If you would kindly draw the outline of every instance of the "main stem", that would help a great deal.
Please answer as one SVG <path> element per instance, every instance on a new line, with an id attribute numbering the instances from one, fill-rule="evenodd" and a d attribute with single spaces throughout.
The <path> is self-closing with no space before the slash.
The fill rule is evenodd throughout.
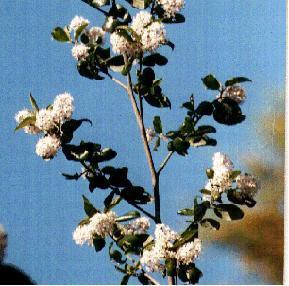
<path id="1" fill-rule="evenodd" d="M 141 136 L 146 156 L 151 175 L 152 184 L 154 193 L 155 205 L 155 222 L 157 223 L 161 223 L 160 209 L 160 205 L 159 182 L 159 176 L 155 168 L 154 163 L 152 156 L 146 136 L 146 133 L 142 116 L 136 102 L 133 91 L 132 84 L 131 76 L 129 72 L 128 71 L 127 78 L 127 92 L 131 102 L 133 109 L 139 128 L 141 132 Z M 127 65 L 128 64 L 128 60 L 126 55 L 124 55 L 125 64 Z"/>

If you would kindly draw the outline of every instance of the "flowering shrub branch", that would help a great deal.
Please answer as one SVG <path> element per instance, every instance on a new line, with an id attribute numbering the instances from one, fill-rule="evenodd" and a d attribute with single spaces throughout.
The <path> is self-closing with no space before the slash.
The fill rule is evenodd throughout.
<path id="1" fill-rule="evenodd" d="M 242 123 L 245 119 L 240 106 L 246 99 L 245 90 L 239 85 L 250 80 L 244 77 L 235 77 L 222 83 L 211 74 L 202 78 L 204 86 L 218 95 L 210 101 L 203 101 L 197 104 L 193 95 L 182 106 L 186 112 L 186 116 L 178 129 L 165 132 L 160 116 L 154 116 L 153 127 L 146 127 L 144 123 L 144 111 L 147 104 L 157 108 L 171 108 L 171 102 L 162 89 L 162 80 L 157 78 L 154 70 L 154 66 L 166 66 L 168 59 L 156 51 L 162 46 L 168 46 L 174 49 L 174 45 L 168 38 L 164 25 L 182 23 L 186 19 L 179 13 L 184 6 L 184 0 L 126 0 L 129 9 L 117 3 L 122 1 L 96 0 L 81 0 L 105 16 L 103 27 L 89 27 L 90 22 L 83 17 L 75 16 L 69 25 L 62 28 L 57 26 L 52 32 L 52 37 L 57 41 L 72 44 L 71 52 L 77 63 L 77 69 L 80 75 L 91 80 L 102 80 L 109 78 L 125 90 L 132 106 L 139 129 L 151 177 L 152 187 L 151 192 L 129 181 L 127 167 L 113 167 L 111 162 L 118 154 L 110 148 L 104 148 L 98 143 L 82 141 L 78 144 L 71 144 L 74 134 L 83 122 L 92 122 L 87 119 L 72 119 L 74 108 L 72 95 L 66 93 L 58 95 L 52 104 L 40 110 L 35 100 L 30 94 L 31 110 L 26 109 L 19 112 L 15 118 L 18 124 L 16 130 L 23 129 L 26 133 L 43 136 L 36 145 L 36 153 L 45 160 L 52 160 L 61 148 L 66 159 L 80 164 L 81 171 L 71 174 L 62 173 L 67 180 L 77 180 L 82 177 L 88 181 L 89 192 L 93 192 L 97 189 L 107 190 L 108 194 L 104 201 L 102 210 L 97 208 L 83 195 L 83 203 L 86 216 L 75 229 L 73 237 L 76 244 L 93 246 L 98 253 L 108 244 L 108 252 L 115 269 L 124 274 L 121 284 L 127 284 L 130 277 L 137 277 L 141 284 L 160 284 L 148 272 L 158 272 L 167 277 L 169 284 L 175 284 L 177 276 L 184 283 L 197 283 L 203 274 L 194 264 L 201 253 L 200 227 L 208 227 L 216 230 L 220 228 L 220 219 L 231 220 L 243 219 L 244 211 L 237 205 L 255 206 L 255 196 L 259 188 L 258 180 L 253 176 L 234 169 L 233 164 L 226 154 L 214 153 L 212 168 L 206 170 L 208 181 L 193 200 L 192 208 L 179 210 L 177 214 L 189 217 L 189 224 L 183 232 L 177 233 L 161 221 L 160 178 L 162 172 L 174 154 L 186 156 L 190 148 L 216 146 L 217 142 L 210 134 L 216 133 L 216 127 L 209 125 L 200 125 L 201 120 L 211 116 L 216 123 L 230 126 Z M 154 152 L 161 148 L 161 142 L 167 144 L 168 153 L 158 168 L 155 165 L 150 145 L 154 142 Z M 115 210 L 121 202 L 127 203 L 135 209 L 119 216 Z M 144 205 L 154 203 L 154 214 L 147 211 Z M 106 34 L 110 35 L 110 47 L 106 47 Z M 154 235 L 150 234 L 151 222 L 155 223 Z M 130 14 L 135 9 L 141 9 L 133 18 Z M 125 79 L 118 79 L 114 73 L 118 74 Z M 131 73 L 136 72 L 136 81 Z"/>

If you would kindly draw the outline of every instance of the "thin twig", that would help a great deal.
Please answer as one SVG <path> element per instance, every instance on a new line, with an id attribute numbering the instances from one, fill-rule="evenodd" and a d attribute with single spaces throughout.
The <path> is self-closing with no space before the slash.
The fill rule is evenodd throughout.
<path id="1" fill-rule="evenodd" d="M 135 207 L 135 208 L 139 210 L 155 221 L 155 218 L 152 214 L 145 210 L 141 207 L 138 205 L 134 203 L 128 202 L 130 204 Z"/>
<path id="2" fill-rule="evenodd" d="M 95 8 L 106 16 L 110 15 L 109 14 L 109 13 L 102 9 L 98 7 Z"/>
<path id="3" fill-rule="evenodd" d="M 152 277 L 146 273 L 144 273 L 144 276 L 150 280 L 153 284 L 154 285 L 159 285 L 161 284 Z"/>
<path id="4" fill-rule="evenodd" d="M 147 160 L 151 175 L 153 190 L 154 190 L 155 206 L 155 219 L 156 223 L 160 223 L 161 222 L 160 213 L 160 204 L 159 183 L 159 178 L 155 168 L 154 163 L 149 145 L 146 137 L 146 133 L 143 121 L 133 93 L 132 82 L 130 72 L 128 72 L 127 77 L 127 92 L 131 102 L 136 118 L 138 124 L 140 129 L 145 152 Z M 128 63 L 128 59 L 126 55 L 124 55 L 124 59 L 126 66 Z"/>
<path id="5" fill-rule="evenodd" d="M 170 151 L 167 155 L 164 160 L 161 164 L 157 173 L 160 174 L 161 172 L 164 168 L 170 159 L 174 152 L 175 151 Z"/>
<path id="6" fill-rule="evenodd" d="M 121 81 L 113 77 L 110 73 L 106 73 L 108 77 L 122 87 L 127 91 L 127 86 Z"/>

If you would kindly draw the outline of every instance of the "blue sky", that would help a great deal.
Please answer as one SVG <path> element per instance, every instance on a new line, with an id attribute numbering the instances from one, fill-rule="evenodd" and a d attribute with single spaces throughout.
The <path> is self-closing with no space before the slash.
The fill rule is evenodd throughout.
<path id="1" fill-rule="evenodd" d="M 76 15 L 82 15 L 94 25 L 102 24 L 102 16 L 81 1 L 55 1 L 33 0 L 19 1 L 0 1 L 0 20 L 3 30 L 0 36 L 2 47 L 0 56 L 1 72 L 1 139 L 0 222 L 4 224 L 9 233 L 9 247 L 7 261 L 16 264 L 27 272 L 40 284 L 119 284 L 120 275 L 114 273 L 106 252 L 95 254 L 91 248 L 75 246 L 71 236 L 74 228 L 84 215 L 82 208 L 81 195 L 86 193 L 95 204 L 100 206 L 104 196 L 100 191 L 92 195 L 88 194 L 86 182 L 70 182 L 63 179 L 59 172 L 78 171 L 79 165 L 66 162 L 61 154 L 49 162 L 44 162 L 33 153 L 37 139 L 21 132 L 14 135 L 15 123 L 13 119 L 15 113 L 28 105 L 28 95 L 30 91 L 42 106 L 49 104 L 57 94 L 68 91 L 75 97 L 75 118 L 89 117 L 94 123 L 93 127 L 83 126 L 75 138 L 75 143 L 81 139 L 92 140 L 115 149 L 119 154 L 115 161 L 116 165 L 129 167 L 129 176 L 132 181 L 149 189 L 150 180 L 134 116 L 127 97 L 120 88 L 107 80 L 101 82 L 91 81 L 79 76 L 68 45 L 51 41 L 50 31 L 56 26 L 65 26 Z M 167 27 L 169 37 L 177 46 L 173 53 L 168 47 L 161 50 L 169 59 L 169 65 L 165 68 L 157 68 L 157 74 L 164 79 L 163 89 L 172 102 L 173 110 L 159 110 L 146 105 L 146 124 L 151 126 L 153 115 L 161 115 L 166 131 L 178 127 L 185 113 L 179 107 L 193 92 L 197 101 L 211 98 L 215 93 L 205 91 L 200 80 L 206 74 L 213 73 L 222 81 L 234 76 L 246 76 L 252 79 L 252 83 L 244 85 L 247 91 L 248 99 L 242 108 L 248 119 L 240 125 L 232 127 L 217 126 L 218 147 L 192 150 L 187 158 L 173 157 L 161 179 L 163 220 L 179 231 L 184 227 L 184 220 L 176 215 L 176 209 L 190 207 L 197 190 L 203 187 L 205 181 L 204 170 L 211 165 L 212 154 L 217 151 L 228 153 L 237 168 L 245 168 L 243 161 L 247 154 L 266 151 L 256 138 L 256 120 L 261 112 L 271 110 L 271 102 L 277 100 L 270 91 L 284 90 L 285 66 L 285 1 L 244 0 L 240 1 L 222 0 L 187 0 L 185 11 L 186 23 Z M 261 284 L 265 282 L 255 273 L 247 272 L 241 262 L 241 255 L 232 248 L 225 249 L 215 244 L 205 243 L 203 254 L 198 263 L 204 273 L 203 284 Z M 154 156 L 157 163 L 166 155 L 165 146 Z M 120 213 L 126 211 L 124 207 L 119 209 Z"/>

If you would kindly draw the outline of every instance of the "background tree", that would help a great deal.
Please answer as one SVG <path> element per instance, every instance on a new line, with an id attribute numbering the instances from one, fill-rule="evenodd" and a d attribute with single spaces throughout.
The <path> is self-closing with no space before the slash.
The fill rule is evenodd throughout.
<path id="1" fill-rule="evenodd" d="M 226 245 L 230 245 L 239 249 L 244 257 L 244 262 L 247 266 L 248 270 L 260 273 L 273 284 L 282 284 L 283 279 L 284 237 L 284 176 L 285 130 L 284 96 L 282 92 L 273 92 L 272 95 L 274 99 L 270 110 L 262 115 L 262 119 L 256 118 L 256 122 L 254 127 L 259 137 L 259 141 L 262 146 L 262 150 L 269 150 L 267 158 L 262 157 L 264 153 L 256 154 L 245 154 L 243 155 L 250 171 L 258 176 L 262 183 L 262 192 L 259 193 L 258 198 L 260 202 L 256 208 L 243 219 L 238 225 L 234 224 L 226 225 L 215 234 L 216 238 Z M 212 240 L 212 235 L 208 234 L 208 238 Z"/>

